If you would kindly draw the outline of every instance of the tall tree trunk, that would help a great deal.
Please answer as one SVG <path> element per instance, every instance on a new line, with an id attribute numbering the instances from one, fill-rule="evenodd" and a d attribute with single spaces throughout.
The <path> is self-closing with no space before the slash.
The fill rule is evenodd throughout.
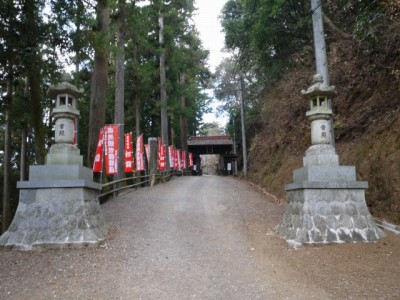
<path id="1" fill-rule="evenodd" d="M 247 177 L 247 152 L 246 135 L 245 128 L 244 109 L 244 82 L 243 77 L 244 76 L 240 75 L 240 98 L 241 118 L 241 123 L 242 135 L 243 165 L 243 173 L 244 177 Z"/>
<path id="2" fill-rule="evenodd" d="M 91 93 L 90 108 L 89 125 L 88 158 L 87 162 L 89 166 L 93 163 L 94 156 L 97 144 L 98 135 L 101 129 L 105 124 L 105 111 L 107 92 L 108 72 L 109 41 L 110 10 L 108 0 L 98 0 L 97 9 L 97 27 L 95 47 L 94 69 L 91 82 Z"/>
<path id="3" fill-rule="evenodd" d="M 81 51 L 81 44 L 76 39 L 75 42 L 73 46 L 73 48 L 75 52 L 75 75 L 74 79 L 75 85 L 78 89 L 80 86 L 80 76 L 79 71 L 80 73 Z M 80 37 L 81 33 L 81 23 L 83 16 L 84 10 L 84 6 L 83 1 L 79 0 L 77 1 L 76 24 L 76 36 Z M 80 130 L 79 127 L 80 125 L 79 118 L 75 118 L 75 143 L 78 148 L 79 146 L 79 134 Z"/>
<path id="4" fill-rule="evenodd" d="M 32 107 L 32 123 L 34 131 L 34 138 L 36 154 L 37 162 L 39 165 L 45 163 L 46 150 L 45 147 L 45 128 L 43 122 L 43 111 L 41 101 L 40 78 L 40 72 L 37 65 L 35 66 L 30 64 L 28 68 L 28 79 L 30 87 L 30 95 Z"/>
<path id="5" fill-rule="evenodd" d="M 75 86 L 79 88 L 80 86 L 80 78 L 79 74 L 80 68 L 79 66 L 81 61 L 81 54 L 80 56 L 81 50 L 81 44 L 76 39 L 74 42 L 73 48 L 75 52 Z M 82 31 L 81 30 L 81 22 L 83 17 L 84 7 L 82 0 L 78 0 L 77 3 L 76 20 L 75 25 L 76 23 L 76 36 L 80 37 Z"/>
<path id="6" fill-rule="evenodd" d="M 25 181 L 27 178 L 27 165 L 26 161 L 27 155 L 27 139 L 28 129 L 27 125 L 24 120 L 21 124 L 21 150 L 20 171 L 20 181 Z M 29 90 L 28 81 L 27 77 L 25 81 L 24 94 L 24 99 L 25 101 L 29 99 Z"/>
<path id="7" fill-rule="evenodd" d="M 141 133 L 140 123 L 141 119 L 140 104 L 140 99 L 138 98 L 136 99 L 135 116 L 135 126 L 136 136 L 139 136 Z"/>
<path id="8" fill-rule="evenodd" d="M 22 123 L 21 126 L 21 149 L 20 168 L 20 181 L 25 181 L 27 178 L 27 165 L 26 161 L 27 143 L 27 127 L 25 123 Z"/>
<path id="9" fill-rule="evenodd" d="M 10 201 L 10 191 L 11 151 L 11 118 L 10 114 L 12 103 L 12 77 L 10 76 L 7 81 L 7 106 L 5 114 L 5 134 L 4 147 L 4 160 L 3 165 L 4 169 L 3 186 L 3 206 L 2 231 L 5 232 L 8 228 L 10 224 L 11 218 Z"/>
<path id="10" fill-rule="evenodd" d="M 164 18 L 160 9 L 159 16 L 159 33 L 160 55 L 160 87 L 161 109 L 161 128 L 162 144 L 169 145 L 168 134 L 168 127 L 167 104 L 167 96 L 165 83 L 166 83 L 165 55 L 164 42 Z"/>
<path id="11" fill-rule="evenodd" d="M 235 118 L 235 117 L 232 118 L 233 128 L 233 153 L 236 157 L 237 153 L 237 151 L 236 144 L 237 146 L 236 135 Z M 237 161 L 236 158 L 233 162 L 234 171 L 233 172 L 236 177 L 237 175 Z"/>
<path id="12" fill-rule="evenodd" d="M 174 145 L 175 139 L 175 131 L 174 126 L 175 122 L 173 113 L 170 117 L 170 131 L 171 145 Z"/>
<path id="13" fill-rule="evenodd" d="M 38 164 L 44 164 L 46 152 L 45 145 L 45 128 L 43 122 L 43 112 L 41 100 L 41 86 L 40 88 L 41 81 L 40 72 L 41 60 L 38 51 L 38 39 L 40 34 L 37 22 L 39 17 L 37 3 L 33 0 L 25 1 L 26 24 L 25 24 L 27 31 L 23 38 L 26 39 L 26 43 L 28 46 L 29 50 L 27 54 L 26 64 L 27 74 L 30 91 L 32 118 L 32 126 L 34 131 L 36 156 Z"/>
<path id="14" fill-rule="evenodd" d="M 125 0 L 119 0 L 118 6 L 119 12 L 118 11 L 117 28 L 117 44 L 116 55 L 115 96 L 115 105 L 114 122 L 118 124 L 119 132 L 118 137 L 119 141 L 118 146 L 118 172 L 114 179 L 119 179 L 123 178 L 124 172 L 124 104 L 124 73 L 125 51 L 124 45 L 125 43 L 124 31 L 125 23 Z"/>
<path id="15" fill-rule="evenodd" d="M 186 151 L 186 158 L 185 156 L 186 163 L 188 158 L 187 151 L 187 119 L 185 113 L 186 104 L 186 100 L 185 96 L 181 95 L 180 98 L 181 109 L 180 120 L 180 132 L 181 144 L 182 150 Z M 185 83 L 185 74 L 181 74 L 180 76 L 180 80 L 179 85 L 180 83 L 181 90 Z"/>

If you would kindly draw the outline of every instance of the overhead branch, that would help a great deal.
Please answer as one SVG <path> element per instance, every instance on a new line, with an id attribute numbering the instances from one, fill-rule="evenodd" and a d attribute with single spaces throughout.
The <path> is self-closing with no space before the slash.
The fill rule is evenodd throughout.
<path id="1" fill-rule="evenodd" d="M 352 39 L 353 37 L 353 36 L 344 32 L 339 28 L 335 25 L 329 17 L 328 18 L 324 12 L 323 14 L 323 19 L 326 24 L 331 28 L 333 32 L 337 34 L 344 39 Z"/>

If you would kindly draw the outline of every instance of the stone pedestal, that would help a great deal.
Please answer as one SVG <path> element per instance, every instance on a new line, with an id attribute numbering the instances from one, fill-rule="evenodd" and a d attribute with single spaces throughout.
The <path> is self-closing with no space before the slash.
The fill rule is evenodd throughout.
<path id="1" fill-rule="evenodd" d="M 278 234 L 284 239 L 298 243 L 332 243 L 355 242 L 372 242 L 377 240 L 385 234 L 378 228 L 368 210 L 365 200 L 365 190 L 368 186 L 368 182 L 356 181 L 355 166 L 338 166 L 338 159 L 333 147 L 329 145 L 314 145 L 309 148 L 304 159 L 304 167 L 293 171 L 293 183 L 285 186 L 286 194 L 286 203 L 283 220 L 277 227 Z"/>
<path id="2" fill-rule="evenodd" d="M 92 170 L 80 165 L 43 165 L 43 166 L 30 166 L 30 176 L 29 181 L 18 182 L 17 186 L 20 190 L 20 198 L 16 214 L 9 228 L 0 238 L 0 245 L 29 250 L 34 247 L 45 246 L 59 247 L 66 246 L 81 246 L 99 243 L 105 239 L 107 234 L 107 227 L 100 210 L 100 205 L 97 198 L 101 185 L 92 181 Z"/>
<path id="3" fill-rule="evenodd" d="M 79 149 L 75 145 L 64 143 L 56 144 L 51 146 L 48 153 L 46 157 L 46 165 L 78 165 L 83 166 L 83 158 L 80 154 Z"/>
<path id="4" fill-rule="evenodd" d="M 83 159 L 78 148 L 75 144 L 77 134 L 76 129 L 77 119 L 80 113 L 77 108 L 77 99 L 83 95 L 83 90 L 79 90 L 68 82 L 70 77 L 65 75 L 61 84 L 50 87 L 49 94 L 55 98 L 55 106 L 52 112 L 55 123 L 55 143 L 50 148 L 46 158 L 46 165 L 30 166 L 29 181 L 18 182 L 16 187 L 20 189 L 20 198 L 16 214 L 9 228 L 0 238 L 0 245 L 20 248 L 28 250 L 36 246 L 63 246 L 76 245 L 80 246 L 102 242 L 107 236 L 107 227 L 100 211 L 100 205 L 97 197 L 102 186 L 94 182 L 92 170 L 83 166 Z"/>
<path id="5" fill-rule="evenodd" d="M 332 111 L 330 105 L 330 98 L 336 94 L 335 87 L 326 85 L 323 78 L 319 73 L 313 77 L 315 83 L 302 93 L 310 102 L 310 109 L 306 114 L 311 122 L 311 141 L 312 145 L 306 152 L 303 162 L 304 167 L 293 171 L 293 183 L 285 186 L 286 194 L 286 205 L 283 220 L 277 227 L 278 234 L 284 239 L 297 243 L 332 243 L 355 242 L 374 242 L 384 235 L 375 223 L 368 210 L 365 200 L 365 191 L 369 183 L 356 180 L 356 171 L 354 166 L 340 166 L 338 156 L 333 146 L 334 142 L 331 125 Z"/>

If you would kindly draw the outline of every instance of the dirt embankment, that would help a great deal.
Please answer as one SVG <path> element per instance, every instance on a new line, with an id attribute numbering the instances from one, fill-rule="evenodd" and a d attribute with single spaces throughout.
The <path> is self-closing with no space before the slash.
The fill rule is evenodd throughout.
<path id="1" fill-rule="evenodd" d="M 329 43 L 328 55 L 331 80 L 331 84 L 336 86 L 337 95 L 333 100 L 334 119 L 336 146 L 341 165 L 356 165 L 358 180 L 368 181 L 370 186 L 366 194 L 367 202 L 372 215 L 400 225 L 400 146 L 400 21 L 393 23 L 389 29 L 391 34 L 380 39 L 381 43 L 377 51 L 370 52 L 365 44 L 355 40 L 343 40 Z M 249 157 L 250 170 L 249 175 L 250 180 L 266 189 L 283 201 L 285 196 L 283 185 L 292 181 L 292 171 L 302 166 L 302 158 L 306 150 L 310 145 L 310 126 L 305 114 L 309 107 L 308 101 L 302 97 L 300 91 L 309 87 L 312 83 L 312 76 L 315 72 L 312 49 L 295 57 L 296 64 L 294 69 L 286 75 L 279 85 L 267 88 L 265 94 L 265 105 L 254 127 L 261 128 L 252 140 Z"/>

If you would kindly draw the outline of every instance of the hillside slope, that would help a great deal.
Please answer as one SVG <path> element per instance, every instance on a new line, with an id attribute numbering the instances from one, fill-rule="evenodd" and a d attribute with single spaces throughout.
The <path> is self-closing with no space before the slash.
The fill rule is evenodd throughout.
<path id="1" fill-rule="evenodd" d="M 351 40 L 329 43 L 328 57 L 332 85 L 336 85 L 337 95 L 333 100 L 336 147 L 341 165 L 356 165 L 358 180 L 369 181 L 369 188 L 366 193 L 367 204 L 371 212 L 375 216 L 400 225 L 400 72 L 400 22 L 393 22 L 388 36 L 380 39 L 381 43 L 376 51 L 370 52 L 367 46 L 359 41 Z M 301 95 L 300 91 L 309 87 L 312 83 L 312 77 L 315 72 L 312 49 L 295 57 L 296 65 L 277 86 L 267 88 L 264 93 L 265 104 L 257 120 L 251 126 L 258 128 L 258 132 L 252 139 L 249 155 L 249 179 L 262 187 L 282 201 L 285 197 L 283 185 L 292 181 L 292 171 L 302 166 L 302 158 L 310 144 L 310 124 L 305 115 L 309 104 Z"/>

